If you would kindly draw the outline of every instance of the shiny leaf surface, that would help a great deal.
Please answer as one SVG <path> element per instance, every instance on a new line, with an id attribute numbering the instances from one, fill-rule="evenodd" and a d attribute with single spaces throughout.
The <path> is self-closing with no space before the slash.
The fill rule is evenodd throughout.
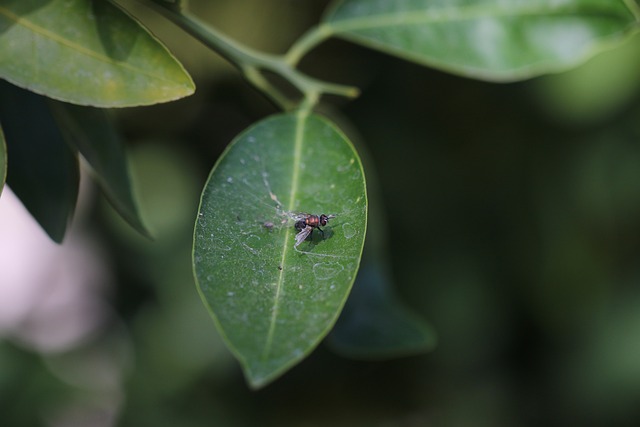
<path id="1" fill-rule="evenodd" d="M 107 1 L 67 0 L 8 0 L 0 3 L 0 77 L 29 90 L 60 100 L 78 104 L 105 107 L 118 107 L 153 104 L 177 99 L 192 94 L 195 87 L 189 76 L 171 54 L 149 33 L 128 15 Z"/>
<path id="2" fill-rule="evenodd" d="M 548 72 L 562 70 L 580 63 L 605 46 L 626 36 L 637 24 L 637 19 L 622 0 L 435 0 L 374 1 L 368 0 L 341 0 L 324 18 L 325 29 L 333 35 L 419 63 L 469 77 L 497 81 L 517 80 Z"/>

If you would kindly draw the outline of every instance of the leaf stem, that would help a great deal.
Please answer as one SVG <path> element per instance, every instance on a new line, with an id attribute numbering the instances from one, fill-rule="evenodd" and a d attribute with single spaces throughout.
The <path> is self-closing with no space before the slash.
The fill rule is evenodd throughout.
<path id="1" fill-rule="evenodd" d="M 286 54 L 285 59 L 290 66 L 295 67 L 299 62 L 303 56 L 315 47 L 333 35 L 330 27 L 320 24 L 322 25 L 315 26 L 311 28 L 305 33 L 294 43 Z"/>
<path id="2" fill-rule="evenodd" d="M 168 19 L 198 40 L 220 54 L 242 71 L 246 79 L 270 98 L 284 110 L 288 111 L 296 107 L 297 103 L 289 98 L 263 75 L 262 71 L 270 71 L 284 78 L 302 94 L 304 98 L 303 103 L 306 108 L 312 108 L 318 101 L 322 94 L 328 94 L 354 98 L 358 96 L 359 91 L 356 87 L 330 83 L 310 77 L 295 68 L 298 62 L 307 51 L 328 37 L 326 30 L 323 26 L 315 27 L 295 43 L 286 55 L 277 55 L 261 52 L 244 45 L 225 35 L 213 27 L 208 25 L 186 11 L 170 6 L 164 6 L 149 0 L 139 0 L 152 7 Z"/>

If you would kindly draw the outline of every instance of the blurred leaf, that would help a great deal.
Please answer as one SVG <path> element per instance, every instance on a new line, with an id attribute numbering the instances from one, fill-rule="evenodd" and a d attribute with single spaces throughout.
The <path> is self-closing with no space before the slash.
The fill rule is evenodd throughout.
<path id="1" fill-rule="evenodd" d="M 637 20 L 622 0 L 567 0 L 560 2 L 554 0 L 534 1 L 510 0 L 453 0 L 448 2 L 419 0 L 397 1 L 342 0 L 323 18 L 326 30 L 335 35 L 412 61 L 468 77 L 496 81 L 509 81 L 527 78 L 543 73 L 562 70 L 578 64 L 602 49 L 604 45 L 621 39 L 635 27 Z"/>
<path id="2" fill-rule="evenodd" d="M 572 334 L 581 337 L 572 347 L 572 351 L 560 358 L 555 366 L 554 387 L 557 391 L 558 402 L 564 401 L 569 408 L 589 408 L 588 413 L 583 415 L 589 420 L 580 425 L 625 425 L 627 420 L 633 419 L 640 395 L 640 342 L 637 338 L 640 334 L 640 296 L 637 291 L 640 278 L 637 271 L 627 277 L 628 283 L 615 283 L 619 291 L 610 297 L 604 307 L 585 321 L 583 325 L 583 334 Z"/>
<path id="3" fill-rule="evenodd" d="M 153 104 L 177 99 L 191 94 L 194 90 L 193 82 L 179 63 L 154 37 L 129 16 L 107 1 L 67 0 L 8 0 L 0 4 L 0 76 L 23 88 L 60 100 L 78 104 L 108 107 L 118 107 Z"/>
<path id="4" fill-rule="evenodd" d="M 133 195 L 126 157 L 122 141 L 109 120 L 105 111 L 88 107 L 83 107 L 57 102 L 51 102 L 52 110 L 68 142 L 83 155 L 91 167 L 97 182 L 112 205 L 125 220 L 143 235 L 150 236 L 141 218 Z"/>
<path id="5" fill-rule="evenodd" d="M 575 69 L 565 73 L 550 75 L 535 81 L 533 89 L 533 95 L 540 100 L 544 108 L 554 120 L 564 120 L 574 125 L 580 124 L 594 125 L 594 122 L 608 119 L 622 111 L 632 103 L 640 87 L 640 80 L 637 75 L 637 71 L 640 67 L 640 34 L 636 34 L 618 47 L 595 58 Z"/>
<path id="6" fill-rule="evenodd" d="M 3 131 L 0 125 L 0 196 L 5 184 L 6 178 L 7 166 L 6 147 L 4 135 Z"/>
<path id="7" fill-rule="evenodd" d="M 215 166 L 203 192 L 194 239 L 194 269 L 201 293 L 229 346 L 241 362 L 250 385 L 257 388 L 267 384 L 306 356 L 330 330 L 337 318 L 348 295 L 359 265 L 366 230 L 367 201 L 364 176 L 360 160 L 352 145 L 332 124 L 318 116 L 300 112 L 271 117 L 248 129 L 233 142 Z M 295 248 L 294 212 L 337 214 L 324 229 L 324 237 L 318 232 Z"/>
<path id="8" fill-rule="evenodd" d="M 337 353 L 350 358 L 366 360 L 377 360 L 408 355 L 432 350 L 436 346 L 437 336 L 431 325 L 413 312 L 394 294 L 394 284 L 390 272 L 387 236 L 388 222 L 381 197 L 377 174 L 373 162 L 369 157 L 367 150 L 362 147 L 359 151 L 367 171 L 368 209 L 368 232 L 360 268 L 350 296 L 335 326 L 327 338 L 327 344 Z"/>
<path id="9" fill-rule="evenodd" d="M 68 400 L 72 387 L 56 378 L 44 364 L 40 355 L 14 344 L 4 336 L 0 343 L 0 412 L 2 416 L 3 425 L 37 425 L 41 423 L 42 415 L 41 407 L 56 410 L 62 401 Z M 88 390 L 84 389 L 85 397 Z"/>
<path id="10" fill-rule="evenodd" d="M 67 224 L 74 211 L 78 191 L 79 175 L 77 158 L 65 142 L 51 113 L 46 98 L 18 88 L 5 82 L 0 82 L 0 118 L 6 135 L 8 166 L 7 183 L 38 222 L 54 241 L 61 242 L 64 236 Z"/>
<path id="11" fill-rule="evenodd" d="M 435 347 L 437 338 L 435 332 L 430 325 L 409 310 L 391 291 L 389 278 L 376 262 L 368 262 L 365 255 L 351 295 L 346 304 L 342 314 L 329 337 L 329 343 L 339 354 L 358 359 L 383 359 L 429 351 Z"/>
<path id="12" fill-rule="evenodd" d="M 133 185 L 137 199 L 139 211 L 145 223 L 153 233 L 153 241 L 135 232 L 111 210 L 105 213 L 110 219 L 111 230 L 130 247 L 141 253 L 151 253 L 155 256 L 163 256 L 175 259 L 179 251 L 176 246 L 177 242 L 185 242 L 187 247 L 186 254 L 190 280 L 194 280 L 191 265 L 191 254 L 193 243 L 193 234 L 194 218 L 197 213 L 198 204 L 205 178 L 196 159 L 187 149 L 187 144 L 176 143 L 157 137 L 135 142 L 127 151 Z M 158 263 L 165 263 L 165 259 L 153 258 L 147 263 L 139 259 L 132 259 L 132 268 L 148 270 L 145 274 L 151 274 L 155 283 L 166 278 L 166 273 L 158 268 Z"/>

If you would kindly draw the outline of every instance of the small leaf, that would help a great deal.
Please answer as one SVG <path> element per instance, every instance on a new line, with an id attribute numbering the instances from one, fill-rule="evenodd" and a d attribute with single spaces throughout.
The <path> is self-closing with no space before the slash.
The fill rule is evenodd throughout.
<path id="1" fill-rule="evenodd" d="M 412 61 L 469 77 L 498 81 L 517 80 L 548 72 L 566 69 L 583 61 L 611 42 L 620 40 L 637 25 L 637 20 L 622 0 L 550 0 L 534 1 L 512 0 L 464 0 L 436 1 L 418 0 L 396 1 L 342 0 L 324 17 L 324 25 L 329 33 Z"/>
<path id="2" fill-rule="evenodd" d="M 119 136 L 113 127 L 105 111 L 89 107 L 82 107 L 64 103 L 51 101 L 50 105 L 55 116 L 67 141 L 85 158 L 91 167 L 94 177 L 111 204 L 125 220 L 143 235 L 150 236 L 139 214 L 132 190 L 128 167 L 123 144 Z"/>
<path id="3" fill-rule="evenodd" d="M 78 191 L 79 175 L 77 158 L 64 141 L 48 107 L 47 99 L 4 82 L 0 81 L 0 119 L 6 136 L 8 165 L 7 183 L 33 216 L 54 241 L 62 242 L 68 222 L 74 211 Z"/>
<path id="4" fill-rule="evenodd" d="M 6 147 L 3 130 L 0 125 L 0 195 L 1 195 L 6 181 L 7 165 Z"/>
<path id="5" fill-rule="evenodd" d="M 248 129 L 233 142 L 215 166 L 203 192 L 194 238 L 194 269 L 200 291 L 229 346 L 241 362 L 250 385 L 255 388 L 265 385 L 297 363 L 313 350 L 334 324 L 349 293 L 359 265 L 367 222 L 367 202 L 364 176 L 360 160 L 351 143 L 331 123 L 315 115 L 299 112 L 271 117 Z M 324 228 L 324 236 L 317 231 L 295 248 L 294 212 L 335 215 Z"/>
<path id="6" fill-rule="evenodd" d="M 107 107 L 118 107 L 153 104 L 177 99 L 192 94 L 195 86 L 187 73 L 163 45 L 128 15 L 107 1 L 67 0 L 11 0 L 0 3 L 0 76 L 19 86 L 55 99 L 83 105 Z"/>

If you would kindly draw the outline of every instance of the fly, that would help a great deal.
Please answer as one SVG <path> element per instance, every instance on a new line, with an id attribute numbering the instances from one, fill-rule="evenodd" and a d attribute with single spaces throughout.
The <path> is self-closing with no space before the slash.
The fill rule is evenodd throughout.
<path id="1" fill-rule="evenodd" d="M 334 215 L 327 215 L 323 214 L 319 215 L 303 214 L 299 214 L 296 218 L 295 228 L 298 232 L 295 237 L 296 242 L 294 248 L 304 241 L 308 236 L 312 235 L 314 229 L 318 229 L 322 234 L 324 239 L 324 233 L 320 226 L 326 226 L 329 219 L 337 217 Z"/>

